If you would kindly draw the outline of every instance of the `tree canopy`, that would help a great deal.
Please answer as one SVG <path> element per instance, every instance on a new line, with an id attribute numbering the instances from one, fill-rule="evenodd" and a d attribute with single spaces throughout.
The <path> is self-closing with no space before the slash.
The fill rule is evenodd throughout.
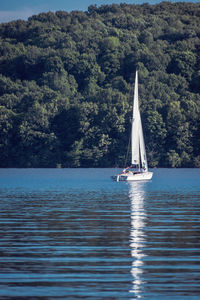
<path id="1" fill-rule="evenodd" d="M 106 167 L 123 166 L 130 135 L 132 108 L 131 94 L 136 68 L 139 72 L 139 98 L 148 159 L 150 167 L 200 167 L 200 4 L 164 2 L 156 5 L 143 4 L 139 5 L 117 4 L 97 6 L 89 6 L 87 12 L 75 11 L 69 13 L 62 11 L 43 13 L 30 17 L 27 21 L 19 20 L 0 24 L 0 167 Z"/>

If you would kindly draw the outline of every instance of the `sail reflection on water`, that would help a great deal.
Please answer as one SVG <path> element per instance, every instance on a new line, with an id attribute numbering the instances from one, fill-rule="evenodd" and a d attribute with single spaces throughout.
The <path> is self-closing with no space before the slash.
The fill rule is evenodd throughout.
<path id="1" fill-rule="evenodd" d="M 130 182 L 129 185 L 130 186 L 129 195 L 131 202 L 131 219 L 130 242 L 131 254 L 132 260 L 131 273 L 133 278 L 132 283 L 132 287 L 129 292 L 134 294 L 134 298 L 138 298 L 142 297 L 141 292 L 142 294 L 142 287 L 143 283 L 142 279 L 143 267 L 142 269 L 143 263 L 143 259 L 145 255 L 143 252 L 143 248 L 145 247 L 145 234 L 144 230 L 146 215 L 144 207 L 145 187 L 145 183 L 134 182 Z"/>

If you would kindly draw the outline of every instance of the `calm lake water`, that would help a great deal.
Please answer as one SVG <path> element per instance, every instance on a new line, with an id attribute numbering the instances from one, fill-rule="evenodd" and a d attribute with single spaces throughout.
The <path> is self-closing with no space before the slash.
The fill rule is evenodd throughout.
<path id="1" fill-rule="evenodd" d="M 119 171 L 116 169 L 0 169 L 0 299 L 138 299 L 200 299 L 200 169 L 155 169 L 153 178 L 151 182 L 137 183 L 113 182 L 110 177 Z"/>

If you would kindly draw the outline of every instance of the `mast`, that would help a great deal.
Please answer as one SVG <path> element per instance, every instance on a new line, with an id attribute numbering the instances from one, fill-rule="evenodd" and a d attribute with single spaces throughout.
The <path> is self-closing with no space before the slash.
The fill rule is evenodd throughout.
<path id="1" fill-rule="evenodd" d="M 139 137 L 138 133 L 139 127 L 139 116 L 138 97 L 138 73 L 136 70 L 135 81 L 134 91 L 133 110 L 132 124 L 131 143 L 131 149 L 132 159 L 131 161 L 132 165 L 139 165 Z"/>

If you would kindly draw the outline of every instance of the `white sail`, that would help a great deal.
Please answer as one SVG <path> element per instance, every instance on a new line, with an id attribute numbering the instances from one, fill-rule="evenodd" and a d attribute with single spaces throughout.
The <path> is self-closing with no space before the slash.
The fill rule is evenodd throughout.
<path id="1" fill-rule="evenodd" d="M 132 160 L 132 165 L 139 165 L 139 124 L 140 116 L 138 104 L 138 75 L 136 70 L 135 82 L 134 95 L 133 110 L 132 125 L 131 142 Z"/>
<path id="2" fill-rule="evenodd" d="M 138 98 L 138 72 L 136 71 L 135 81 L 134 96 L 133 110 L 132 129 L 131 139 L 132 157 L 132 165 L 138 165 L 142 167 L 145 171 L 148 171 L 147 161 L 146 156 L 145 145 L 144 141 L 143 134 L 141 119 L 139 107 Z"/>
<path id="3" fill-rule="evenodd" d="M 144 140 L 142 126 L 141 117 L 140 120 L 140 127 L 139 131 L 140 141 L 140 152 L 141 166 L 146 173 L 148 171 L 148 167 L 146 155 L 145 145 Z"/>

